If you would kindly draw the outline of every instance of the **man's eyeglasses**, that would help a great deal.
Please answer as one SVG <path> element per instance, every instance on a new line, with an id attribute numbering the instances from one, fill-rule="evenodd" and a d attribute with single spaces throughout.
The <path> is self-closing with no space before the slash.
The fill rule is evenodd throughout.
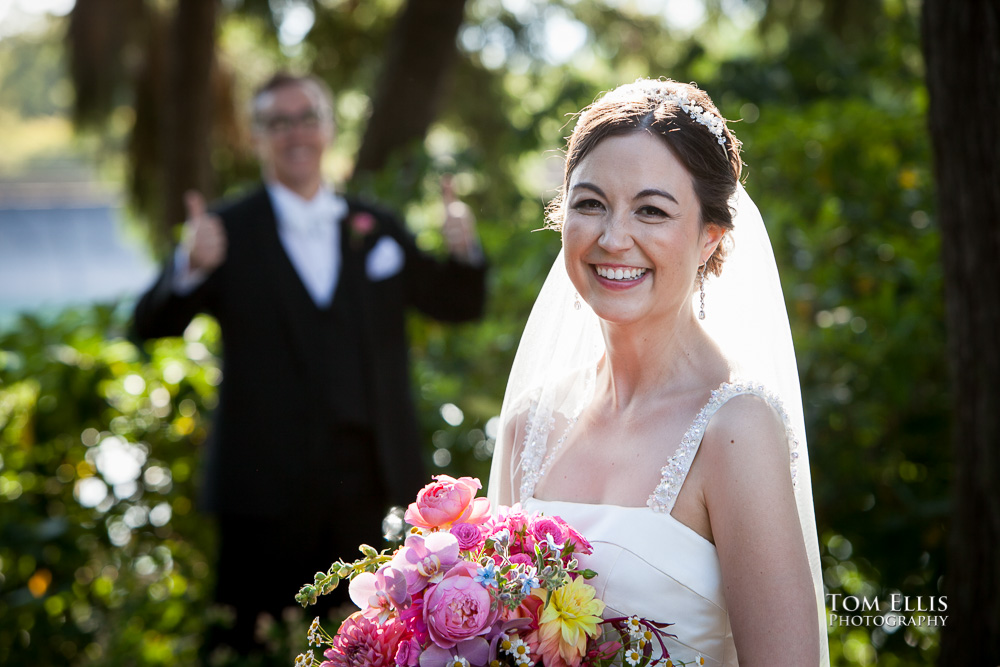
<path id="1" fill-rule="evenodd" d="M 259 119 L 258 123 L 269 133 L 274 134 L 286 133 L 296 128 L 300 128 L 308 130 L 313 130 L 318 129 L 323 118 L 316 110 L 311 109 L 296 115 L 276 115 Z"/>

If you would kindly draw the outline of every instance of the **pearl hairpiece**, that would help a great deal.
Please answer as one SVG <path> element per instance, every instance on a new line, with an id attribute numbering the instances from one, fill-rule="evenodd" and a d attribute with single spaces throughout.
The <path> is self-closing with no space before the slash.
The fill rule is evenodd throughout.
<path id="1" fill-rule="evenodd" d="M 724 132 L 725 123 L 721 117 L 697 104 L 689 99 L 686 91 L 675 92 L 663 87 L 656 89 L 655 94 L 660 100 L 674 102 L 696 122 L 703 125 L 716 137 L 719 144 L 724 145 L 726 140 Z"/>

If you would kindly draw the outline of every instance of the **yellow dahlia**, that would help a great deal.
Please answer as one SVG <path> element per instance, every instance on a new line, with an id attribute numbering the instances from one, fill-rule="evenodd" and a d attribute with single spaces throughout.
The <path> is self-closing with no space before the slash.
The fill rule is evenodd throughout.
<path id="1" fill-rule="evenodd" d="M 539 618 L 539 652 L 546 667 L 577 667 L 586 651 L 587 638 L 600 635 L 601 616 L 605 607 L 604 602 L 595 598 L 596 592 L 581 576 L 553 592 L 547 605 L 542 608 Z M 547 592 L 538 588 L 533 594 L 544 600 Z"/>

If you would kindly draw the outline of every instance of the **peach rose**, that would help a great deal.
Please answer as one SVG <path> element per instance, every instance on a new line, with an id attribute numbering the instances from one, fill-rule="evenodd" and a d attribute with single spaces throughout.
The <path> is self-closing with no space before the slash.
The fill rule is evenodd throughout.
<path id="1" fill-rule="evenodd" d="M 456 479 L 446 475 L 437 475 L 434 482 L 424 487 L 418 494 L 416 502 L 410 504 L 404 515 L 405 521 L 411 525 L 430 530 L 447 530 L 458 523 L 483 524 L 489 517 L 490 506 L 488 499 L 475 497 L 477 490 L 482 488 L 479 479 L 464 477 Z"/>

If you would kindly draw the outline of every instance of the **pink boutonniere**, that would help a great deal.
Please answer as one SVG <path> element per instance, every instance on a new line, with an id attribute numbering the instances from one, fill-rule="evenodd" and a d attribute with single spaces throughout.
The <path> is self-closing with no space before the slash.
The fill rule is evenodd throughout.
<path id="1" fill-rule="evenodd" d="M 360 212 L 353 215 L 349 221 L 350 237 L 352 247 L 357 248 L 361 245 L 366 237 L 373 232 L 376 226 L 376 219 L 372 214 L 365 212 Z"/>

